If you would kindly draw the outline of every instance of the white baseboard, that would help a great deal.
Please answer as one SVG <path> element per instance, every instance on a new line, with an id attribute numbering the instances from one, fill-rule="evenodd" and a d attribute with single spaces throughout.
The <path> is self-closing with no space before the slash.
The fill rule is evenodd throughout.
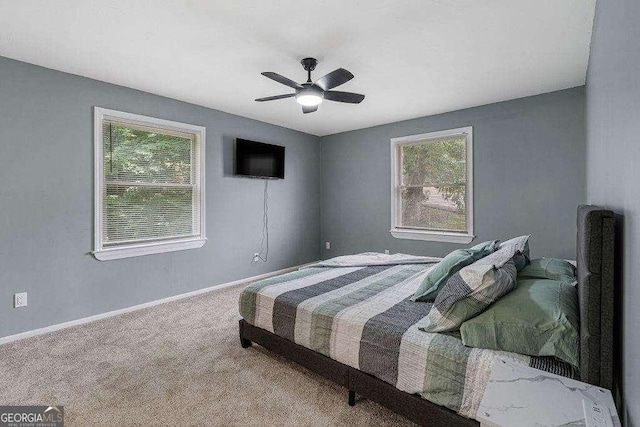
<path id="1" fill-rule="evenodd" d="M 134 311 L 202 294 L 259 280 L 294 271 L 304 266 L 316 263 L 314 262 L 283 269 L 213 286 L 181 294 L 149 302 L 125 308 L 107 312 L 91 316 L 49 326 L 3 337 L 0 337 L 0 345 L 48 333 L 67 328 L 92 322 L 98 320 L 115 316 Z"/>

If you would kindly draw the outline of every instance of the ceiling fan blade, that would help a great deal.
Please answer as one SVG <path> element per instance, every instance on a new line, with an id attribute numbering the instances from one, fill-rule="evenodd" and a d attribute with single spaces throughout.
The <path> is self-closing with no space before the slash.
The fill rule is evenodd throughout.
<path id="1" fill-rule="evenodd" d="M 300 84 L 290 79 L 276 73 L 272 72 L 261 72 L 262 75 L 275 81 L 295 89 L 301 89 L 302 87 Z"/>
<path id="2" fill-rule="evenodd" d="M 345 83 L 354 78 L 353 74 L 345 69 L 339 68 L 322 77 L 316 81 L 316 84 L 326 91 L 336 87 Z"/>
<path id="3" fill-rule="evenodd" d="M 358 104 L 358 103 L 362 102 L 365 97 L 365 95 L 354 93 L 349 92 L 333 91 L 325 91 L 324 94 L 324 99 L 338 102 Z"/>
<path id="4" fill-rule="evenodd" d="M 255 101 L 260 102 L 269 101 L 287 98 L 294 97 L 295 95 L 295 93 L 291 94 L 287 94 L 272 96 L 255 99 Z"/>
<path id="5" fill-rule="evenodd" d="M 306 114 L 314 112 L 318 110 L 318 106 L 317 105 L 315 106 L 302 106 L 302 110 L 304 114 Z"/>

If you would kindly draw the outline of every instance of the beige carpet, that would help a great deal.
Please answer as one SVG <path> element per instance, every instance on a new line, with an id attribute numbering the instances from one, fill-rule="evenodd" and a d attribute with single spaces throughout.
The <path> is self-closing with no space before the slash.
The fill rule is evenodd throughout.
<path id="1" fill-rule="evenodd" d="M 359 399 L 355 407 L 348 407 L 346 390 L 258 346 L 243 350 L 239 345 L 237 300 L 242 287 L 233 287 L 5 345 L 0 346 L 0 405 L 55 404 L 64 405 L 67 425 L 244 425 L 336 426 L 411 425 L 407 420 L 372 402 Z"/>

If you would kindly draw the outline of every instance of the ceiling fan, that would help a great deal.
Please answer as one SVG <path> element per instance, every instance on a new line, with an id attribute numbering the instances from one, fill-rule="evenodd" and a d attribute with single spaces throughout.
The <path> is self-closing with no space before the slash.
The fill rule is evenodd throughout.
<path id="1" fill-rule="evenodd" d="M 307 82 L 299 83 L 273 72 L 262 72 L 261 74 L 275 81 L 295 89 L 295 93 L 286 94 L 254 99 L 258 102 L 269 101 L 293 97 L 295 97 L 297 102 L 302 105 L 302 110 L 305 114 L 317 111 L 319 105 L 324 99 L 332 101 L 357 104 L 361 102 L 365 97 L 364 95 L 350 92 L 332 91 L 332 89 L 345 83 L 354 78 L 353 74 L 342 68 L 337 69 L 320 78 L 314 83 L 311 79 L 311 73 L 315 68 L 318 62 L 315 58 L 304 58 L 301 63 L 308 74 Z"/>

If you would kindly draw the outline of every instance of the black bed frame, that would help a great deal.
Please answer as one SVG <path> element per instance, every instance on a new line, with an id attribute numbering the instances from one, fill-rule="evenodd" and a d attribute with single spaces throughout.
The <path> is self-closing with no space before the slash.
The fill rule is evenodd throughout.
<path id="1" fill-rule="evenodd" d="M 577 274 L 581 325 L 580 336 L 580 364 L 582 381 L 610 389 L 612 385 L 613 371 L 613 308 L 614 290 L 613 269 L 614 217 L 613 212 L 596 207 L 587 205 L 578 207 L 577 260 Z M 418 396 L 401 391 L 395 387 L 373 376 L 329 358 L 240 319 L 239 324 L 240 343 L 244 349 L 255 343 L 283 356 L 348 389 L 348 404 L 354 407 L 357 395 L 378 403 L 421 425 L 438 426 L 480 426 L 477 421 L 461 416 L 447 408 L 432 403 Z"/>

